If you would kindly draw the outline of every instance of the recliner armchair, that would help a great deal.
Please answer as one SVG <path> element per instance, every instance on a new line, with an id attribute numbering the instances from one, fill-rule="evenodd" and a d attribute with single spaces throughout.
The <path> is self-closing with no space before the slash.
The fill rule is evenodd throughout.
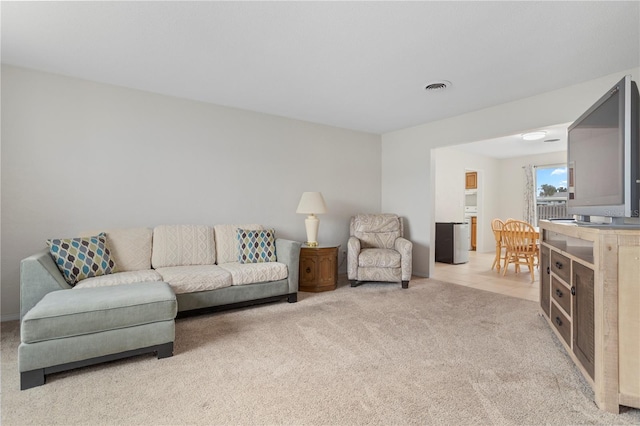
<path id="1" fill-rule="evenodd" d="M 402 287 L 407 289 L 411 277 L 412 269 L 412 243 L 403 237 L 404 231 L 402 218 L 394 214 L 359 214 L 351 218 L 350 227 L 350 236 L 347 249 L 348 254 L 347 265 L 348 278 L 352 287 L 356 286 L 368 281 L 389 282 L 400 282 Z"/>

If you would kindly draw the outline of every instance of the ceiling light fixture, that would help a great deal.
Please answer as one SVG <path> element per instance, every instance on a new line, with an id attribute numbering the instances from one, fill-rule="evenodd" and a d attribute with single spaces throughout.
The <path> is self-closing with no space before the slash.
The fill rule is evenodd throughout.
<path id="1" fill-rule="evenodd" d="M 449 81 L 445 80 L 441 80 L 437 81 L 433 81 L 429 83 L 425 86 L 425 90 L 430 91 L 438 91 L 443 90 L 451 86 L 453 84 Z"/>
<path id="2" fill-rule="evenodd" d="M 522 135 L 522 139 L 528 141 L 538 140 L 541 139 L 545 137 L 546 133 L 545 131 L 536 131 L 534 132 L 526 133 Z"/>

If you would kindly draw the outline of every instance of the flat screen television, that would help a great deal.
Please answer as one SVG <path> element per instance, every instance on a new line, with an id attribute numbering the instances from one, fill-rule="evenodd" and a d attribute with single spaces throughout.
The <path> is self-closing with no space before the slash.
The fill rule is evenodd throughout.
<path id="1" fill-rule="evenodd" d="M 622 225 L 627 224 L 640 226 L 639 216 L 640 212 L 640 143 L 639 130 L 640 114 L 638 85 L 629 76 L 625 76 L 573 123 L 568 127 L 568 149 L 567 153 L 568 187 L 567 214 L 572 215 L 580 223 L 588 223 Z"/>

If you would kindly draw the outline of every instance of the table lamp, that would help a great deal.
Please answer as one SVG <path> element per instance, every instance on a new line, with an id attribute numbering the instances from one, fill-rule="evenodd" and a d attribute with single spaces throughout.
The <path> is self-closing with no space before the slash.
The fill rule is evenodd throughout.
<path id="1" fill-rule="evenodd" d="M 306 245 L 310 247 L 318 247 L 317 237 L 319 225 L 319 220 L 316 216 L 316 214 L 323 214 L 327 212 L 326 204 L 321 193 L 319 192 L 304 192 L 297 208 L 296 213 L 303 214 L 309 214 L 305 220 L 305 224 L 307 236 L 307 240 Z"/>

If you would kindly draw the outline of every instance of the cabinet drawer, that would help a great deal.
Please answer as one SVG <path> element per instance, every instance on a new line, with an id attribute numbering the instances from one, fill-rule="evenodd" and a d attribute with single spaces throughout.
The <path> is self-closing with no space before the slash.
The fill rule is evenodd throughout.
<path id="1" fill-rule="evenodd" d="M 571 296 L 570 289 L 568 288 L 558 280 L 554 277 L 551 278 L 552 290 L 552 296 L 558 305 L 564 309 L 567 314 L 571 315 Z"/>
<path id="2" fill-rule="evenodd" d="M 551 308 L 551 316 L 550 318 L 555 328 L 557 329 L 567 345 L 570 347 L 571 345 L 571 323 L 555 304 L 552 303 Z"/>
<path id="3" fill-rule="evenodd" d="M 567 283 L 571 282 L 570 281 L 570 259 L 567 257 L 557 252 L 552 250 L 551 253 L 551 260 L 550 264 L 551 270 L 563 280 Z"/>

